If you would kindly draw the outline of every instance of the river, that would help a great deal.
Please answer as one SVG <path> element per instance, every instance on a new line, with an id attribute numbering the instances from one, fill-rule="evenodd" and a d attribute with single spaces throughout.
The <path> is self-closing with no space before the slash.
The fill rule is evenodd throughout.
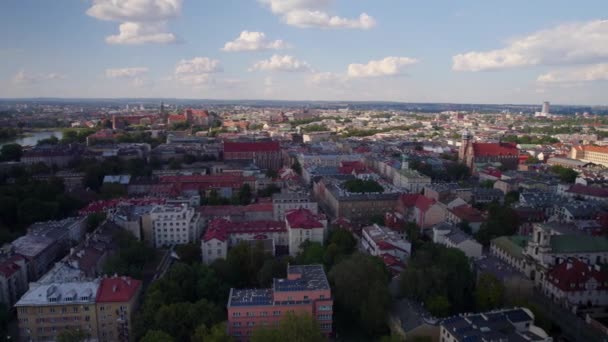
<path id="1" fill-rule="evenodd" d="M 62 131 L 37 131 L 35 132 L 27 132 L 22 136 L 20 136 L 11 140 L 4 141 L 0 143 L 0 146 L 8 144 L 15 143 L 19 144 L 23 146 L 35 146 L 38 141 L 49 138 L 53 136 L 58 137 L 56 138 L 61 139 L 63 135 Z"/>

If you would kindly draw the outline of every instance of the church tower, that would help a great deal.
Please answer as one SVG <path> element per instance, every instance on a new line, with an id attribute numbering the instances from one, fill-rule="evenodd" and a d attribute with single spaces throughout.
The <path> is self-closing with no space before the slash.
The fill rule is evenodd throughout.
<path id="1" fill-rule="evenodd" d="M 463 163 L 467 164 L 468 155 L 466 154 L 470 153 L 470 148 L 472 143 L 472 139 L 473 137 L 471 132 L 467 130 L 462 131 L 461 145 L 459 151 L 459 161 Z"/>
<path id="2" fill-rule="evenodd" d="M 401 157 L 401 170 L 408 170 L 409 168 L 409 162 L 408 158 L 406 154 L 402 154 Z"/>

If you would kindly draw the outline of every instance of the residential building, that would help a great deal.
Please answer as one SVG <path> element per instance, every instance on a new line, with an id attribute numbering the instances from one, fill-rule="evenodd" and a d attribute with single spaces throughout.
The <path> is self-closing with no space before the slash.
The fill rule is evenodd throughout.
<path id="1" fill-rule="evenodd" d="M 285 221 L 288 235 L 289 245 L 289 254 L 292 256 L 296 256 L 300 249 L 301 244 L 305 241 L 316 242 L 323 244 L 327 235 L 327 219 L 322 215 L 316 214 L 307 209 L 293 209 L 286 212 L 285 217 Z"/>
<path id="2" fill-rule="evenodd" d="M 311 197 L 309 193 L 293 192 L 281 192 L 272 195 L 273 219 L 276 220 L 284 220 L 286 212 L 293 209 L 306 209 L 317 215 L 318 211 L 318 205 Z"/>
<path id="3" fill-rule="evenodd" d="M 59 333 L 66 329 L 79 329 L 89 334 L 93 340 L 98 338 L 98 331 L 95 302 L 99 286 L 99 280 L 93 281 L 44 284 L 30 288 L 15 305 L 17 313 L 19 328 L 19 334 L 22 341 L 54 341 Z"/>
<path id="4" fill-rule="evenodd" d="M 134 314 L 137 308 L 139 298 L 142 291 L 142 281 L 126 277 L 101 278 L 96 300 L 96 311 L 98 330 L 98 339 L 100 342 L 129 341 L 133 340 L 132 330 Z"/>
<path id="5" fill-rule="evenodd" d="M 375 224 L 369 226 L 363 227 L 361 238 L 361 245 L 365 251 L 371 255 L 381 257 L 392 273 L 397 274 L 402 271 L 411 254 L 411 243 L 405 239 L 398 233 L 386 227 Z"/>
<path id="6" fill-rule="evenodd" d="M 442 224 L 433 227 L 433 242 L 439 244 L 462 251 L 468 258 L 482 258 L 482 245 L 477 242 L 474 238 L 456 227 L 448 224 Z"/>
<path id="7" fill-rule="evenodd" d="M 154 244 L 155 247 L 169 246 L 179 244 L 191 243 L 196 241 L 200 238 L 202 230 L 202 224 L 200 218 L 200 213 L 193 208 L 185 204 L 179 205 L 174 205 L 167 204 L 156 206 L 150 213 L 153 228 Z"/>
<path id="8" fill-rule="evenodd" d="M 477 233 L 481 226 L 481 224 L 487 220 L 486 216 L 479 210 L 467 204 L 463 204 L 452 208 L 448 208 L 446 214 L 446 218 L 447 222 L 457 225 L 464 223 L 468 224 L 471 229 L 471 233 Z"/>
<path id="9" fill-rule="evenodd" d="M 215 218 L 208 223 L 206 231 L 201 240 L 201 250 L 203 263 L 210 264 L 215 260 L 219 258 L 225 259 L 229 248 L 242 243 L 247 243 L 250 241 L 260 241 L 272 238 L 275 248 L 288 251 L 289 246 L 287 230 L 285 221 L 250 221 L 236 222 L 227 220 L 223 218 Z"/>
<path id="10" fill-rule="evenodd" d="M 577 308 L 581 306 L 604 306 L 608 305 L 608 272 L 602 270 L 600 264 L 591 265 L 578 258 L 574 258 L 565 260 L 551 269 L 542 285 L 542 291 L 546 296 L 555 301 L 576 312 Z"/>
<path id="11" fill-rule="evenodd" d="M 254 330 L 260 328 L 275 328 L 287 314 L 308 314 L 318 321 L 321 330 L 324 335 L 328 336 L 332 333 L 333 311 L 333 301 L 330 287 L 322 265 L 291 265 L 287 267 L 287 279 L 274 279 L 272 288 L 266 289 L 231 289 L 227 305 L 228 315 L 228 334 L 238 341 L 248 341 Z"/>
<path id="12" fill-rule="evenodd" d="M 534 315 L 528 308 L 516 308 L 471 314 L 463 314 L 445 319 L 440 322 L 440 342 L 491 341 L 520 341 L 543 342 L 551 342 L 552 338 L 542 329 L 534 325 Z"/>
<path id="13" fill-rule="evenodd" d="M 0 261 L 0 303 L 4 303 L 10 310 L 17 301 L 28 289 L 28 279 L 26 259 L 18 254 L 15 254 Z"/>
<path id="14" fill-rule="evenodd" d="M 396 201 L 399 196 L 398 192 L 387 191 L 380 193 L 351 193 L 341 187 L 341 180 L 337 178 L 322 178 L 314 183 L 313 188 L 313 193 L 315 198 L 319 204 L 331 218 L 343 217 L 355 223 L 363 223 L 368 222 L 371 217 L 378 216 L 383 216 L 386 212 L 390 211 L 394 208 Z"/>
<path id="15" fill-rule="evenodd" d="M 585 145 L 580 145 L 572 147 L 570 154 L 570 158 L 586 162 L 597 164 L 604 166 L 608 166 L 608 147 L 603 146 Z"/>

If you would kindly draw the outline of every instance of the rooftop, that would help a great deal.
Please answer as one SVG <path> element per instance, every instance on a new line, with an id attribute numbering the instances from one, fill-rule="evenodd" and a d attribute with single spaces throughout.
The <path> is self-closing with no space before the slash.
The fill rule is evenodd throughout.
<path id="1" fill-rule="evenodd" d="M 99 280 L 94 281 L 42 284 L 29 289 L 14 306 L 62 305 L 65 303 L 94 303 L 99 287 Z"/>
<path id="2" fill-rule="evenodd" d="M 129 277 L 113 277 L 111 278 L 105 278 L 101 280 L 101 284 L 99 286 L 99 291 L 97 297 L 97 302 L 129 302 L 141 287 L 142 283 L 140 280 L 133 279 Z"/>
<path id="3" fill-rule="evenodd" d="M 278 292 L 289 291 L 300 291 L 323 290 L 330 290 L 329 283 L 322 265 L 289 265 L 287 271 L 288 279 L 274 279 L 273 289 Z"/>

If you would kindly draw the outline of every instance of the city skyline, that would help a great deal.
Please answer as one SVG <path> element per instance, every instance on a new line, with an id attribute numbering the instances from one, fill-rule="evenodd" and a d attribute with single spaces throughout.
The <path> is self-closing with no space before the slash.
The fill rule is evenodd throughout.
<path id="1" fill-rule="evenodd" d="M 608 22 L 597 16 L 608 8 L 604 1 L 592 1 L 573 9 L 567 1 L 511 2 L 507 5 L 487 4 L 481 1 L 468 1 L 455 4 L 444 1 L 428 4 L 331 0 L 235 0 L 210 3 L 188 0 L 109 0 L 44 2 L 27 0 L 3 3 L 0 13 L 0 37 L 4 43 L 0 50 L 0 98 L 39 97 L 84 98 L 152 98 L 368 101 L 479 103 L 539 103 L 605 105 L 608 75 Z"/>

